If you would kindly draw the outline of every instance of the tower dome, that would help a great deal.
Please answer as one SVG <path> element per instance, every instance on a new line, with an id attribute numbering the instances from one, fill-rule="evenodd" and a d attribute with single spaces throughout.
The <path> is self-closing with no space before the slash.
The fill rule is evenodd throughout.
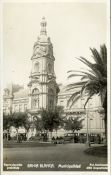
<path id="1" fill-rule="evenodd" d="M 53 52 L 53 48 L 52 44 L 50 40 L 50 37 L 47 36 L 47 32 L 46 29 L 47 23 L 45 17 L 43 17 L 41 22 L 40 23 L 41 27 L 39 36 L 38 36 L 37 40 L 34 44 L 33 50 L 33 54 L 32 59 L 38 58 L 42 56 L 47 56 L 51 58 L 52 59 L 54 59 Z"/>

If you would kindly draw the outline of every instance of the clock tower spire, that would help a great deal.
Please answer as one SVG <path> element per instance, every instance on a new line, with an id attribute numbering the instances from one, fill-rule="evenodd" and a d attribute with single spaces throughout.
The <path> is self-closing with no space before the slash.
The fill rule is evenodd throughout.
<path id="1" fill-rule="evenodd" d="M 41 23 L 41 28 L 40 35 L 47 35 L 46 29 L 47 23 L 45 19 L 45 17 L 43 17 L 41 22 L 40 25 Z"/>
<path id="2" fill-rule="evenodd" d="M 41 22 L 40 24 L 41 26 L 40 35 L 39 35 L 37 40 L 34 45 L 33 49 L 33 53 L 31 59 L 32 65 L 30 77 L 30 81 L 28 85 L 30 90 L 29 97 L 29 106 L 30 112 L 35 113 L 36 113 L 42 109 L 42 108 L 48 110 L 53 110 L 55 107 L 57 102 L 58 88 L 56 81 L 56 79 L 54 69 L 54 63 L 55 59 L 53 53 L 53 47 L 49 37 L 47 36 L 46 27 L 47 23 L 45 19 L 45 17 L 43 17 Z"/>

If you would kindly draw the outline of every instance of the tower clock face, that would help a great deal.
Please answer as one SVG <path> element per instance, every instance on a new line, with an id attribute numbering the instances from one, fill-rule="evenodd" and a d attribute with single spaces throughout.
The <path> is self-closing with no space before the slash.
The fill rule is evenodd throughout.
<path id="1" fill-rule="evenodd" d="M 45 46 L 37 46 L 34 51 L 34 55 L 41 55 L 41 56 L 45 54 L 46 54 L 46 50 Z"/>

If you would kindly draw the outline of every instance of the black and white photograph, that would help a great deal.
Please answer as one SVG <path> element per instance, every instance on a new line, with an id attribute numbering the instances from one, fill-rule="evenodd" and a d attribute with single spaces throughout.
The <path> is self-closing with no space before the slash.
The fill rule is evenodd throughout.
<path id="1" fill-rule="evenodd" d="M 106 175 L 109 173 L 109 165 L 110 153 L 108 149 L 110 140 L 110 125 L 109 104 L 108 99 L 110 94 L 108 86 L 110 80 L 109 77 L 110 65 L 108 35 L 108 0 L 102 0 L 96 1 L 94 0 L 84 1 L 59 1 L 51 2 L 46 1 L 42 2 L 20 1 L 11 2 L 6 1 L 2 3 L 2 75 L 2 140 L 3 144 L 2 155 L 2 167 L 4 175 L 8 172 L 10 174 L 14 172 L 37 172 L 70 172 L 74 173 L 79 172 L 85 172 L 106 173 Z"/>

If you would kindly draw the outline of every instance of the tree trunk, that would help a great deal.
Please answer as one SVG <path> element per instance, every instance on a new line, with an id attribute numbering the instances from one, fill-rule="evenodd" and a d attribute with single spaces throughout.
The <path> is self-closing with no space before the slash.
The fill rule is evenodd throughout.
<path id="1" fill-rule="evenodd" d="M 7 129 L 7 142 L 8 140 L 8 135 L 9 131 Z"/>
<path id="2" fill-rule="evenodd" d="M 17 131 L 17 143 L 18 141 L 18 129 L 16 129 Z"/>
<path id="3" fill-rule="evenodd" d="M 51 132 L 51 143 L 52 141 L 52 130 Z"/>
<path id="4" fill-rule="evenodd" d="M 74 130 L 73 133 L 73 143 L 75 143 L 74 134 Z"/>
<path id="5" fill-rule="evenodd" d="M 107 92 L 106 92 L 104 101 L 103 105 L 104 111 L 104 117 L 105 131 L 105 137 L 106 141 L 105 141 L 107 145 Z"/>
<path id="6" fill-rule="evenodd" d="M 49 131 L 49 138 L 48 138 L 51 143 L 52 140 L 52 131 Z"/>
<path id="7" fill-rule="evenodd" d="M 56 131 L 56 139 L 57 137 L 57 129 Z"/>
<path id="8" fill-rule="evenodd" d="M 26 128 L 26 140 L 28 140 L 28 130 Z"/>
<path id="9" fill-rule="evenodd" d="M 104 108 L 105 112 L 104 122 L 105 124 L 105 136 L 107 142 L 107 110 L 105 109 Z"/>

